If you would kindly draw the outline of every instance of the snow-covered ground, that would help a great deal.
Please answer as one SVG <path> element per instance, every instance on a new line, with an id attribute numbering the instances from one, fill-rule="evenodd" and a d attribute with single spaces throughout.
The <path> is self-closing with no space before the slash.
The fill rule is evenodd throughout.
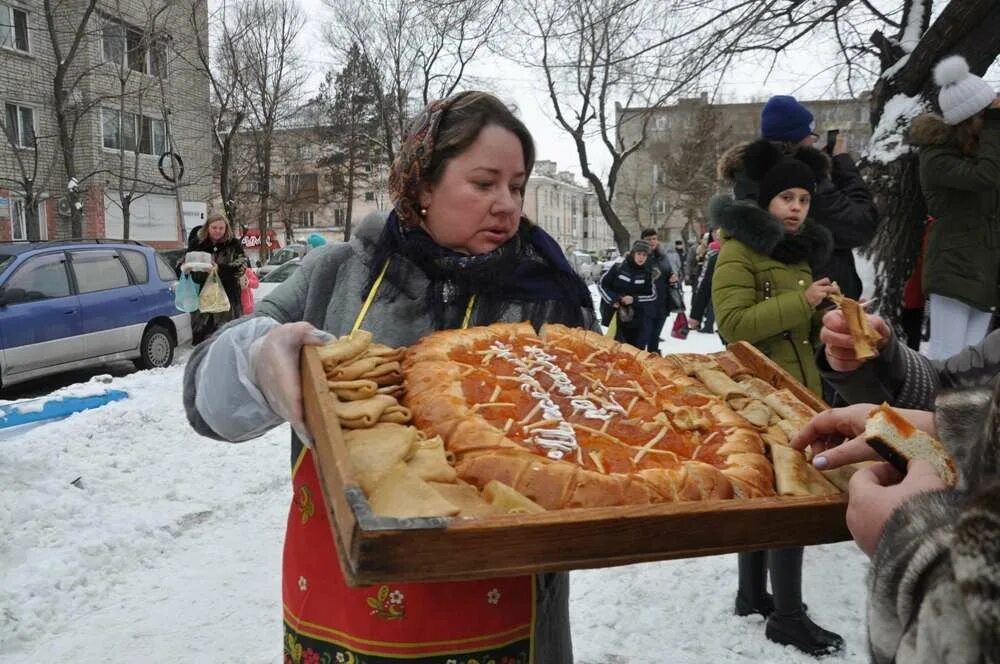
<path id="1" fill-rule="evenodd" d="M 0 439 L 0 662 L 130 662 L 184 664 L 205 661 L 240 664 L 281 662 L 280 555 L 289 498 L 288 426 L 283 426 L 252 442 L 234 445 L 203 439 L 188 428 L 181 403 L 182 366 L 113 378 L 105 387 L 128 391 L 130 398 Z M 808 663 L 815 659 L 765 640 L 760 617 L 738 618 L 731 614 L 736 582 L 735 555 L 573 572 L 571 608 L 577 664 Z M 847 652 L 830 660 L 854 663 L 866 662 L 863 613 L 867 559 L 850 543 L 809 548 L 805 557 L 804 595 L 816 622 L 845 636 Z M 693 333 L 683 342 L 665 335 L 664 351 L 709 352 L 720 348 L 718 336 Z M 94 389 L 86 385 L 61 389 L 57 395 Z"/>

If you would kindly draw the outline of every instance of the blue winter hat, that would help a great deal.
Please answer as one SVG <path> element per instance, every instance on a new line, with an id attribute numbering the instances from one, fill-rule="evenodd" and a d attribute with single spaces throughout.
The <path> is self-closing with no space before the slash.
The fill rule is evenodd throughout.
<path id="1" fill-rule="evenodd" d="M 815 127 L 815 121 L 811 112 L 791 96 L 783 95 L 777 95 L 770 98 L 761 111 L 761 136 L 767 140 L 797 142 L 814 132 Z"/>
<path id="2" fill-rule="evenodd" d="M 313 233 L 308 236 L 307 241 L 308 245 L 312 248 L 316 248 L 326 244 L 326 239 L 317 233 Z"/>

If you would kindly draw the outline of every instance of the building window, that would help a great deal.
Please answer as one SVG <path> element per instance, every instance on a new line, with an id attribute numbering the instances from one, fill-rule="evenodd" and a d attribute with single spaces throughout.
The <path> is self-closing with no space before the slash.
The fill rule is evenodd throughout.
<path id="1" fill-rule="evenodd" d="M 310 210 L 300 210 L 295 212 L 295 222 L 298 227 L 313 227 L 314 212 Z"/>
<path id="2" fill-rule="evenodd" d="M 663 199 L 656 199 L 655 201 L 654 208 L 655 212 L 661 214 L 666 213 L 666 201 Z"/>
<path id="3" fill-rule="evenodd" d="M 346 208 L 335 208 L 334 211 L 334 225 L 340 227 L 345 226 L 346 214 Z"/>
<path id="4" fill-rule="evenodd" d="M 10 203 L 10 214 L 11 236 L 11 240 L 28 240 L 28 221 L 27 208 L 22 200 L 14 199 Z M 35 211 L 38 216 L 38 239 L 43 240 L 47 239 L 49 235 L 48 224 L 45 215 L 45 204 L 35 204 Z"/>
<path id="5" fill-rule="evenodd" d="M 102 112 L 102 122 L 103 144 L 105 148 L 114 150 L 123 149 L 127 151 L 154 156 L 158 156 L 166 152 L 167 142 L 163 120 L 126 112 L 123 120 L 120 111 L 104 108 Z"/>
<path id="6" fill-rule="evenodd" d="M 7 102 L 5 106 L 5 116 L 4 125 L 11 143 L 19 147 L 30 148 L 35 146 L 36 130 L 33 108 Z"/>
<path id="7" fill-rule="evenodd" d="M 151 38 L 140 30 L 114 19 L 106 19 L 101 30 L 102 56 L 104 61 L 117 64 L 137 72 L 165 78 L 167 74 L 166 67 L 166 46 L 162 40 Z"/>
<path id="8" fill-rule="evenodd" d="M 669 125 L 668 118 L 664 116 L 660 116 L 655 119 L 655 128 L 658 130 L 663 130 L 667 129 Z"/>
<path id="9" fill-rule="evenodd" d="M 374 201 L 375 199 L 375 195 L 373 191 L 366 191 L 364 195 L 364 200 L 367 201 Z"/>
<path id="10" fill-rule="evenodd" d="M 15 49 L 25 52 L 29 52 L 29 42 L 27 22 L 27 13 L 23 10 L 0 3 L 0 47 Z"/>
<path id="11" fill-rule="evenodd" d="M 665 171 L 663 167 L 657 164 L 653 164 L 652 173 L 653 185 L 664 185 L 666 181 L 666 175 Z"/>

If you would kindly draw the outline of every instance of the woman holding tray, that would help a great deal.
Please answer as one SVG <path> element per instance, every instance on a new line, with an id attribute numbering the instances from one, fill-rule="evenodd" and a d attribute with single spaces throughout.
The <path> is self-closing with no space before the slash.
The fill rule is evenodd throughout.
<path id="1" fill-rule="evenodd" d="M 821 396 L 821 382 L 812 350 L 821 324 L 816 308 L 829 294 L 840 291 L 828 278 L 813 281 L 813 269 L 828 260 L 834 242 L 828 230 L 807 218 L 821 165 L 814 166 L 787 156 L 771 143 L 763 139 L 747 146 L 742 170 L 758 184 L 757 200 L 734 201 L 729 195 L 714 198 L 710 208 L 713 225 L 721 229 L 722 242 L 712 280 L 712 300 L 720 335 L 729 341 L 749 341 L 809 389 Z M 758 613 L 768 618 L 764 634 L 771 640 L 817 656 L 836 652 L 844 646 L 842 637 L 815 624 L 807 614 L 801 597 L 802 547 L 739 554 L 739 585 L 734 612 L 742 616 Z M 766 593 L 766 579 L 769 570 L 773 596 Z"/>
<path id="2" fill-rule="evenodd" d="M 371 588 L 349 588 L 343 578 L 303 422 L 299 368 L 300 349 L 364 328 L 381 344 L 406 347 L 434 330 L 528 320 L 538 327 L 546 321 L 593 328 L 594 318 L 590 294 L 553 239 L 521 214 L 523 193 L 534 162 L 533 140 L 524 125 L 497 98 L 483 92 L 466 92 L 432 103 L 416 118 L 392 168 L 389 185 L 394 208 L 387 220 L 376 214 L 363 221 L 351 242 L 319 247 L 307 255 L 300 269 L 261 304 L 253 316 L 233 323 L 192 353 L 185 374 L 184 403 L 192 426 L 203 435 L 229 441 L 249 440 L 286 421 L 291 422 L 293 499 L 286 536 L 283 577 L 285 660 L 400 662 L 445 664 L 470 660 L 567 664 L 573 661 L 568 616 L 568 577 L 566 573 L 458 582 L 389 584 Z"/>

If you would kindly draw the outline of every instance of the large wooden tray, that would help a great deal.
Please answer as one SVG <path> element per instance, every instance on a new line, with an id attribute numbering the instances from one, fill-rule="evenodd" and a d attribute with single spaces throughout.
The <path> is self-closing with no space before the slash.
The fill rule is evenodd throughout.
<path id="1" fill-rule="evenodd" d="M 330 409 L 335 397 L 327 390 L 325 374 L 315 348 L 306 346 L 303 353 L 302 365 L 305 417 L 315 444 L 315 458 L 346 580 L 354 586 L 380 582 L 452 580 L 632 564 L 642 562 L 841 541 L 851 539 L 845 523 L 846 496 L 713 501 L 580 509 L 495 517 L 479 520 L 454 520 L 446 518 L 397 519 L 374 516 L 362 491 L 350 478 L 346 452 L 337 418 Z M 754 347 L 740 341 L 728 347 L 756 375 L 778 387 L 786 387 L 819 411 L 827 406 Z"/>

